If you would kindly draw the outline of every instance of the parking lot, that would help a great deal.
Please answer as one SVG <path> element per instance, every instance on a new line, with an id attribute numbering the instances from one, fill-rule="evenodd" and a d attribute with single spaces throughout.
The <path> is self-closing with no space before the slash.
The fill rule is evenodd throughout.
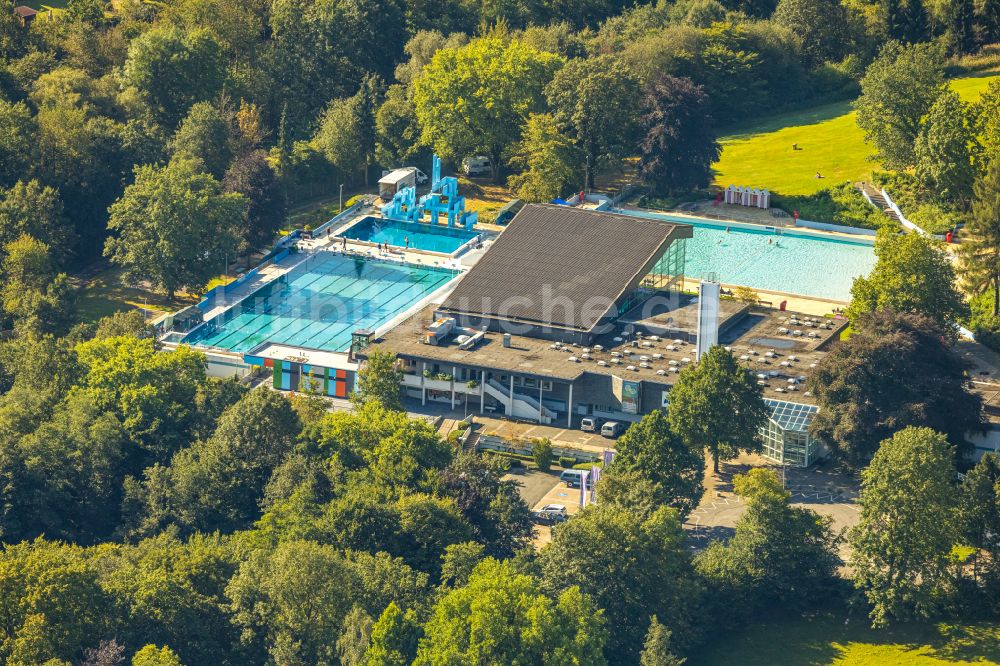
<path id="1" fill-rule="evenodd" d="M 580 489 L 568 487 L 558 479 L 561 470 L 555 469 L 547 473 L 536 470 L 529 470 L 525 468 L 514 468 L 505 478 L 517 481 L 520 485 L 520 494 L 532 511 L 540 510 L 544 505 L 555 504 L 566 506 L 567 515 L 572 516 L 580 510 Z M 535 525 L 535 547 L 539 548 L 551 540 L 551 527 L 547 525 Z"/>
<path id="2" fill-rule="evenodd" d="M 705 548 L 712 539 L 726 539 L 732 535 L 737 521 L 745 509 L 744 501 L 732 491 L 731 480 L 733 475 L 747 472 L 751 467 L 764 466 L 772 468 L 781 477 L 782 467 L 768 463 L 758 456 L 744 456 L 733 463 L 723 465 L 723 473 L 716 479 L 710 474 L 706 475 L 706 492 L 698 508 L 690 514 L 684 526 L 689 534 L 690 548 L 695 551 Z M 808 508 L 822 515 L 832 517 L 835 531 L 846 530 L 857 524 L 859 516 L 859 508 L 857 504 L 858 488 L 857 482 L 852 478 L 821 466 L 814 466 L 808 469 L 788 468 L 784 469 L 785 487 L 792 493 L 791 500 L 793 505 Z M 845 561 L 849 553 L 846 544 L 841 544 L 840 555 Z"/>

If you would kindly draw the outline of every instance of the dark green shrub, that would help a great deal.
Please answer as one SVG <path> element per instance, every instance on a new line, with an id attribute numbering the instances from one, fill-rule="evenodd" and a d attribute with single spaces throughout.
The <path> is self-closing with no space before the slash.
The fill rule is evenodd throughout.
<path id="1" fill-rule="evenodd" d="M 533 459 L 540 470 L 547 471 L 551 468 L 553 457 L 552 443 L 547 439 L 539 439 L 534 442 L 532 449 Z"/>

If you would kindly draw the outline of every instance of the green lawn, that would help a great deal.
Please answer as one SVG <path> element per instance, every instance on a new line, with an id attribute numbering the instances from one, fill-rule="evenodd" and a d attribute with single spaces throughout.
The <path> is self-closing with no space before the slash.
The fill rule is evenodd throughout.
<path id="1" fill-rule="evenodd" d="M 849 624 L 844 624 L 845 613 L 830 611 L 815 614 L 811 617 L 764 621 L 739 634 L 726 638 L 688 660 L 687 666 L 826 666 L 956 666 L 1000 664 L 1000 625 L 905 625 L 883 630 L 872 630 L 863 619 L 853 615 Z"/>
<path id="2" fill-rule="evenodd" d="M 175 301 L 169 301 L 163 294 L 137 287 L 129 286 L 122 281 L 120 269 L 109 268 L 84 280 L 79 280 L 81 288 L 77 300 L 78 316 L 81 321 L 92 322 L 116 312 L 145 307 L 150 311 L 171 312 L 197 302 L 197 295 L 180 295 Z"/>
<path id="3" fill-rule="evenodd" d="M 839 102 L 802 111 L 770 117 L 722 138 L 723 154 L 716 166 L 715 184 L 724 187 L 730 184 L 763 187 L 785 195 L 811 194 L 836 183 L 869 179 L 872 169 L 877 166 L 866 158 L 872 152 L 865 144 L 849 102 Z M 1000 74 L 995 71 L 953 80 L 950 85 L 967 101 L 976 99 L 992 80 L 1000 78 Z M 815 178 L 817 172 L 823 175 L 822 179 Z M 798 150 L 791 149 L 797 143 Z"/>

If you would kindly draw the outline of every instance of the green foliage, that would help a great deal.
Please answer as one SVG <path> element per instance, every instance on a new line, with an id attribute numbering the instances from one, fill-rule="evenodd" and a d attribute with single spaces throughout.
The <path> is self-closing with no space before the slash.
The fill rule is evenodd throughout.
<path id="1" fill-rule="evenodd" d="M 241 251 L 249 251 L 266 246 L 272 242 L 287 212 L 287 202 L 285 192 L 273 168 L 262 150 L 253 150 L 234 159 L 225 173 L 222 183 L 223 191 L 230 193 L 238 193 L 244 197 L 246 204 L 239 234 Z"/>
<path id="2" fill-rule="evenodd" d="M 27 106 L 23 101 L 13 102 L 0 98 L 0 187 L 9 187 L 22 178 L 29 165 L 33 154 L 36 129 L 35 123 Z"/>
<path id="3" fill-rule="evenodd" d="M 39 540 L 6 547 L 0 558 L 0 603 L 3 628 L 0 632 L 0 655 L 7 664 L 39 664 L 51 659 L 74 660 L 82 656 L 83 650 L 108 634 L 113 611 L 111 600 L 99 585 L 96 568 L 88 559 L 86 552 L 77 547 Z"/>
<path id="4" fill-rule="evenodd" d="M 992 305 L 992 315 L 995 319 L 1000 313 L 1000 159 L 992 159 L 986 172 L 975 185 L 971 216 L 968 224 L 963 231 L 963 241 L 959 249 L 958 273 L 961 277 L 963 287 L 969 295 L 989 294 Z"/>
<path id="5" fill-rule="evenodd" d="M 972 152 L 973 140 L 973 119 L 969 107 L 953 91 L 946 91 L 940 95 L 921 120 L 921 125 L 914 148 L 916 175 L 928 189 L 936 193 L 943 200 L 962 206 L 971 195 L 976 173 L 976 155 Z"/>
<path id="6" fill-rule="evenodd" d="M 420 132 L 410 88 L 399 84 L 388 86 L 383 102 L 376 112 L 375 119 L 376 142 L 375 155 L 377 162 L 386 166 L 400 166 L 412 159 L 421 151 Z"/>
<path id="7" fill-rule="evenodd" d="M 648 625 L 649 615 L 655 614 L 673 629 L 678 645 L 690 645 L 695 637 L 700 588 L 685 554 L 684 535 L 676 510 L 661 506 L 648 515 L 640 515 L 626 507 L 607 502 L 587 507 L 553 532 L 552 542 L 541 551 L 539 558 L 546 585 L 553 591 L 571 590 L 577 587 L 603 609 L 609 624 L 614 630 L 608 638 L 605 655 L 610 663 L 634 663 L 640 652 Z"/>
<path id="8" fill-rule="evenodd" d="M 672 654 L 670 646 L 671 631 L 659 622 L 654 614 L 651 618 L 649 630 L 647 634 L 642 653 L 640 655 L 640 666 L 682 666 L 686 660 L 677 657 Z"/>
<path id="9" fill-rule="evenodd" d="M 618 488 L 617 477 L 628 476 L 628 486 L 639 480 L 648 482 L 651 486 L 644 495 L 649 495 L 645 502 L 652 502 L 654 506 L 666 505 L 674 508 L 685 518 L 698 504 L 704 491 L 703 480 L 705 463 L 703 447 L 699 444 L 689 445 L 672 431 L 666 414 L 661 411 L 654 411 L 632 426 L 619 438 L 616 446 L 617 454 L 612 463 L 605 471 L 603 480 L 614 488 Z M 602 498 L 625 503 L 624 499 L 613 491 L 610 498 L 602 491 Z"/>
<path id="10" fill-rule="evenodd" d="M 726 543 L 715 541 L 696 558 L 696 567 L 713 588 L 712 598 L 718 609 L 740 610 L 737 616 L 765 608 L 769 602 L 799 608 L 831 592 L 840 562 L 837 550 L 841 537 L 833 530 L 832 519 L 805 508 L 791 506 L 790 496 L 773 471 L 757 467 L 745 475 L 736 475 L 733 480 L 735 490 L 746 502 L 746 510 L 738 519 L 733 536 Z"/>
<path id="11" fill-rule="evenodd" d="M 70 286 L 66 274 L 56 272 L 47 245 L 27 235 L 23 235 L 2 247 L 3 260 L 0 264 L 0 277 L 4 278 L 0 289 L 0 304 L 6 315 L 12 318 L 17 329 L 40 334 L 65 332 L 70 326 L 74 317 L 74 292 Z"/>
<path id="12" fill-rule="evenodd" d="M 867 202 L 862 194 L 848 181 L 809 195 L 799 196 L 772 195 L 771 204 L 790 213 L 797 210 L 801 219 L 869 229 L 875 229 L 892 224 L 892 220 L 882 212 Z"/>
<path id="13" fill-rule="evenodd" d="M 889 168 L 902 169 L 914 165 L 916 161 L 914 146 L 921 128 L 921 123 L 942 91 L 943 77 L 939 53 L 934 46 L 927 44 L 901 45 L 897 42 L 889 42 L 881 51 L 876 59 L 867 69 L 861 81 L 862 94 L 854 103 L 857 113 L 857 124 L 864 132 L 866 141 L 876 149 L 876 158 Z"/>
<path id="14" fill-rule="evenodd" d="M 723 346 L 716 346 L 703 355 L 697 364 L 684 369 L 671 390 L 668 417 L 670 428 L 691 449 L 706 449 L 712 454 L 714 471 L 718 473 L 720 460 L 735 457 L 740 451 L 753 452 L 761 449 L 759 431 L 766 423 L 768 412 L 762 398 L 762 393 L 747 370 Z"/>
<path id="15" fill-rule="evenodd" d="M 363 366 L 357 376 L 357 385 L 351 401 L 360 406 L 372 402 L 377 402 L 387 409 L 399 411 L 403 409 L 400 384 L 402 380 L 402 371 L 398 366 L 397 360 L 394 354 L 376 349 L 369 352 Z"/>
<path id="16" fill-rule="evenodd" d="M 522 172 L 511 176 L 508 181 L 520 199 L 530 202 L 547 202 L 566 195 L 582 181 L 581 162 L 584 156 L 571 139 L 560 130 L 554 117 L 549 114 L 533 114 L 528 117 L 523 130 L 523 136 L 510 160 L 512 167 L 522 169 Z"/>
<path id="17" fill-rule="evenodd" d="M 995 613 L 997 609 L 997 593 L 1000 589 L 1000 458 L 994 453 L 987 453 L 980 460 L 965 476 L 961 484 L 959 498 L 959 520 L 963 541 L 973 548 L 972 571 L 974 582 L 981 585 L 981 602 Z"/>
<path id="18" fill-rule="evenodd" d="M 574 139 L 582 154 L 587 168 L 587 188 L 594 187 L 594 174 L 598 169 L 619 166 L 622 158 L 632 153 L 635 141 L 635 109 L 640 99 L 640 83 L 637 77 L 616 58 L 606 56 L 572 59 L 557 72 L 546 88 L 546 96 L 556 124 L 561 131 Z M 524 141 L 532 140 L 531 132 L 526 131 Z"/>
<path id="19" fill-rule="evenodd" d="M 472 527 L 474 540 L 484 545 L 486 554 L 500 557 L 509 557 L 530 543 L 533 529 L 529 508 L 519 494 L 515 480 L 503 480 L 504 471 L 495 461 L 473 454 L 458 454 L 449 466 L 438 474 L 438 487 L 442 496 L 453 498 L 459 510 Z"/>
<path id="20" fill-rule="evenodd" d="M 861 513 L 857 526 L 851 531 L 850 542 L 853 549 L 851 560 L 855 585 L 863 591 L 872 607 L 870 615 L 874 626 L 886 625 L 890 620 L 905 620 L 931 617 L 942 605 L 950 588 L 949 555 L 957 539 L 954 452 L 945 436 L 926 428 L 909 428 L 901 430 L 882 443 L 868 468 L 862 472 Z"/>
<path id="21" fill-rule="evenodd" d="M 133 488 L 129 501 L 141 505 L 135 509 L 140 515 L 132 517 L 135 532 L 151 535 L 161 531 L 168 525 L 174 525 L 184 533 L 195 531 L 210 532 L 217 530 L 228 532 L 251 523 L 259 514 L 258 502 L 273 471 L 291 451 L 300 429 L 299 421 L 285 396 L 266 388 L 260 388 L 246 394 L 241 400 L 227 409 L 218 420 L 218 427 L 209 439 L 197 442 L 173 455 L 168 467 L 148 469 L 142 489 Z"/>
<path id="22" fill-rule="evenodd" d="M 58 193 L 54 188 L 42 185 L 36 180 L 16 182 L 9 190 L 0 190 L 0 247 L 25 234 L 47 244 L 55 266 L 63 266 L 73 254 L 76 237 L 72 227 L 65 218 L 63 204 Z"/>
<path id="23" fill-rule="evenodd" d="M 955 273 L 951 259 L 941 243 L 916 233 L 900 234 L 887 228 L 880 231 L 876 240 L 875 251 L 878 261 L 868 276 L 855 278 L 851 289 L 852 301 L 845 313 L 854 322 L 864 315 L 884 309 L 921 315 L 931 319 L 950 336 L 954 336 L 953 325 L 969 312 L 955 285 Z"/>
<path id="24" fill-rule="evenodd" d="M 922 315 L 878 311 L 861 317 L 854 326 L 854 331 L 849 339 L 834 347 L 824 358 L 806 385 L 815 396 L 820 409 L 811 427 L 811 433 L 831 446 L 835 455 L 851 468 L 860 469 L 869 463 L 882 441 L 903 427 L 921 425 L 946 434 L 961 452 L 967 447 L 966 432 L 980 429 L 980 398 L 966 390 L 963 361 L 943 342 L 948 334 L 932 320 Z"/>
<path id="25" fill-rule="evenodd" d="M 232 158 L 232 149 L 229 119 L 210 102 L 198 102 L 189 109 L 169 144 L 168 148 L 173 159 L 200 160 L 205 171 L 218 179 L 224 174 Z"/>
<path id="26" fill-rule="evenodd" d="M 546 472 L 551 468 L 553 457 L 553 451 L 551 441 L 547 439 L 534 440 L 532 447 L 532 457 L 539 470 Z"/>
<path id="27" fill-rule="evenodd" d="M 245 560 L 225 590 L 232 603 L 233 621 L 245 629 L 246 638 L 258 649 L 263 648 L 273 661 L 279 663 L 336 663 L 336 640 L 345 617 L 350 610 L 350 591 L 353 581 L 348 564 L 334 548 L 307 541 L 289 541 L 281 544 L 272 551 L 258 550 Z"/>
<path id="28" fill-rule="evenodd" d="M 152 339 L 138 339 L 130 337 L 116 337 L 102 340 L 92 340 L 76 346 L 77 355 L 84 372 L 80 388 L 89 394 L 98 410 L 114 413 L 121 421 L 133 442 L 143 449 L 150 458 L 163 461 L 185 442 L 187 430 L 196 419 L 195 402 L 198 385 L 205 381 L 205 360 L 202 354 L 184 346 L 168 354 L 156 350 Z"/>
<path id="29" fill-rule="evenodd" d="M 159 648 L 152 644 L 148 644 L 141 649 L 132 657 L 132 666 L 182 666 L 182 663 L 176 654 L 170 648 L 166 646 Z"/>
<path id="30" fill-rule="evenodd" d="M 371 628 L 371 644 L 366 653 L 364 662 L 365 666 L 407 666 L 413 662 L 417 651 L 417 643 L 421 633 L 421 628 L 414 611 L 410 609 L 404 613 L 393 601 L 385 610 Z"/>
<path id="31" fill-rule="evenodd" d="M 221 90 L 226 79 L 225 61 L 221 46 L 211 29 L 202 28 L 187 32 L 166 23 L 145 32 L 130 43 L 124 67 L 124 81 L 149 108 L 158 121 L 169 127 L 175 126 L 193 104 L 211 99 Z"/>
<path id="32" fill-rule="evenodd" d="M 147 280 L 155 287 L 163 289 L 171 300 L 178 289 L 199 289 L 223 269 L 226 257 L 236 252 L 236 222 L 240 219 L 245 203 L 244 196 L 235 193 L 223 194 L 219 184 L 211 175 L 202 172 L 199 163 L 188 160 L 177 160 L 163 167 L 145 166 L 136 168 L 134 183 L 126 188 L 122 196 L 110 209 L 109 228 L 117 234 L 106 242 L 105 255 L 125 269 L 125 275 L 132 280 Z"/>
<path id="33" fill-rule="evenodd" d="M 569 663 L 594 666 L 606 663 L 601 653 L 607 634 L 603 615 L 593 602 L 576 587 L 571 587 L 555 597 L 545 595 L 537 578 L 517 572 L 511 563 L 487 559 L 477 566 L 466 585 L 448 592 L 438 601 L 424 630 L 414 665 L 419 666 L 442 663 L 474 663 L 559 665 Z"/>
<path id="34" fill-rule="evenodd" d="M 542 110 L 543 90 L 561 63 L 559 56 L 538 51 L 510 38 L 498 29 L 494 30 L 458 49 L 444 48 L 438 51 L 413 85 L 417 118 L 422 128 L 423 141 L 432 146 L 443 157 L 454 160 L 482 154 L 490 157 L 495 177 L 499 177 L 505 151 L 520 139 L 522 125 L 530 114 Z"/>
<path id="35" fill-rule="evenodd" d="M 790 29 L 802 40 L 802 53 L 809 66 L 817 66 L 826 61 L 838 61 L 844 55 L 848 40 L 847 12 L 843 5 L 836 0 L 780 0 L 771 18 L 775 22 Z"/>
<path id="36" fill-rule="evenodd" d="M 368 78 L 353 97 L 332 100 L 321 118 L 319 127 L 313 141 L 319 151 L 335 166 L 344 173 L 363 172 L 367 184 L 367 168 L 374 163 L 376 150 L 376 111 L 381 103 L 380 81 Z"/>

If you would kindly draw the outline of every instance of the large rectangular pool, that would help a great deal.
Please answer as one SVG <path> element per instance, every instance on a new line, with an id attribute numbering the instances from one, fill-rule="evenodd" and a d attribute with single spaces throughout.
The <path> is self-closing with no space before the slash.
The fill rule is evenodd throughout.
<path id="1" fill-rule="evenodd" d="M 185 336 L 183 344 L 218 348 L 245 353 L 265 341 L 327 351 L 346 351 L 350 346 L 353 331 L 360 328 L 375 330 L 446 284 L 456 276 L 458 272 L 440 268 L 388 262 L 321 252 L 312 256 L 285 274 L 265 285 L 245 299 Z"/>
<path id="2" fill-rule="evenodd" d="M 850 301 L 850 290 L 855 277 L 867 275 L 875 265 L 876 259 L 872 244 L 848 239 L 802 234 L 795 230 L 785 233 L 764 227 L 751 228 L 693 219 L 689 217 L 622 209 L 620 212 L 636 216 L 665 219 L 694 227 L 693 238 L 687 240 L 685 275 L 694 278 L 714 277 L 724 284 L 747 286 L 751 288 L 846 301 Z"/>
<path id="3" fill-rule="evenodd" d="M 337 235 L 348 239 L 366 241 L 373 243 L 382 243 L 401 248 L 409 248 L 450 255 L 455 253 L 462 247 L 479 236 L 478 232 L 459 227 L 449 227 L 437 224 L 425 223 L 414 223 L 391 220 L 370 216 L 366 216 Z"/>

